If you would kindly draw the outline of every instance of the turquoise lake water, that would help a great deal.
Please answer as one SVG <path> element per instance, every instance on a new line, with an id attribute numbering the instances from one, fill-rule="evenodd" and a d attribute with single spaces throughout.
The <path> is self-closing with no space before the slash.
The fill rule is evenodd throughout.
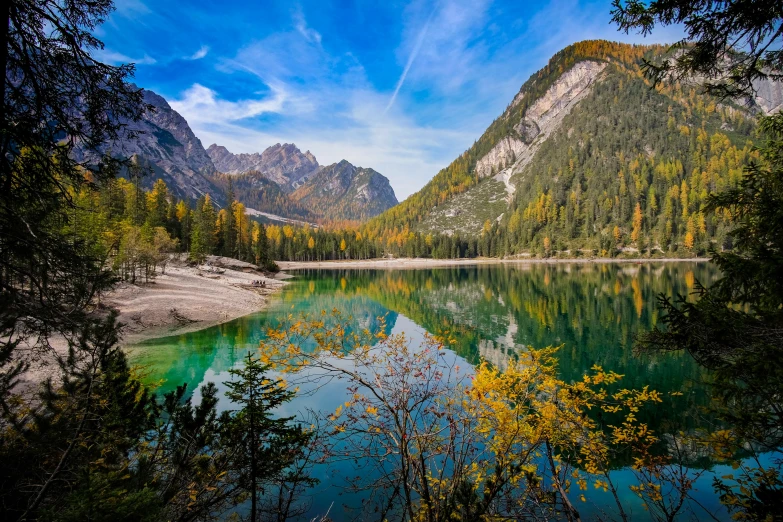
<path id="1" fill-rule="evenodd" d="M 448 328 L 457 341 L 451 347 L 454 359 L 471 366 L 483 359 L 503 368 L 525 347 L 563 346 L 558 353 L 562 378 L 576 380 L 595 364 L 624 375 L 623 388 L 648 386 L 665 394 L 678 390 L 684 395 L 668 399 L 659 407 L 643 413 L 643 418 L 660 436 L 695 429 L 697 414 L 710 402 L 703 371 L 685 354 L 637 358 L 632 349 L 635 334 L 653 327 L 658 320 L 656 295 L 689 295 L 697 281 L 707 284 L 718 275 L 708 263 L 685 263 L 551 264 L 485 265 L 403 270 L 311 270 L 292 272 L 296 276 L 267 310 L 196 332 L 148 341 L 127 349 L 131 363 L 145 366 L 149 383 L 161 383 L 159 392 L 167 391 L 186 381 L 198 401 L 198 387 L 212 381 L 224 392 L 229 369 L 237 367 L 249 350 L 256 350 L 267 328 L 276 326 L 285 316 L 339 309 L 363 326 L 376 326 L 378 316 L 385 316 L 387 333 L 405 332 L 415 342 L 427 333 L 436 334 Z M 349 520 L 357 516 L 364 496 L 344 490 L 345 478 L 357 472 L 350 463 L 317 466 L 313 474 L 322 481 L 307 496 L 310 518 L 329 510 L 333 520 Z M 307 408 L 329 413 L 346 400 L 345 383 L 333 382 L 288 404 L 280 414 L 302 414 Z M 589 491 L 588 501 L 579 507 L 586 519 L 603 509 L 611 509 L 612 498 L 600 492 Z M 708 473 L 697 482 L 695 497 L 711 510 L 719 507 Z M 637 521 L 649 518 L 627 487 L 621 490 Z M 708 468 L 719 475 L 726 470 L 704 459 L 694 459 L 695 469 Z M 612 478 L 627 484 L 630 473 L 620 462 Z M 231 408 L 225 398 L 219 407 Z"/>

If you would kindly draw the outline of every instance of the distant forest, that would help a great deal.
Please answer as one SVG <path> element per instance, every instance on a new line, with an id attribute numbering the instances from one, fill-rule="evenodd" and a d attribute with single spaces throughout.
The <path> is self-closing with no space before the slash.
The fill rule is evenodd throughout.
<path id="1" fill-rule="evenodd" d="M 487 221 L 474 239 L 453 238 L 456 242 L 477 247 L 437 249 L 436 256 L 472 255 L 501 256 L 528 253 L 535 255 L 580 254 L 611 256 L 625 250 L 645 254 L 689 256 L 705 253 L 711 246 L 720 249 L 732 246 L 727 233 L 730 216 L 723 213 L 705 214 L 703 210 L 708 194 L 736 186 L 742 177 L 743 167 L 758 156 L 753 151 L 756 118 L 737 105 L 700 93 L 696 86 L 668 82 L 654 89 L 642 71 L 643 60 L 661 56 L 663 47 L 635 46 L 598 41 L 576 43 L 557 54 L 521 88 L 522 99 L 494 122 L 472 147 L 404 202 L 368 222 L 362 229 L 391 252 L 412 255 L 423 251 L 418 237 L 419 225 L 430 210 L 484 181 L 474 172 L 477 161 L 505 136 L 523 139 L 513 127 L 524 115 L 524 111 L 576 62 L 583 60 L 606 61 L 609 66 L 590 94 L 567 116 L 558 130 L 545 141 L 530 164 L 511 178 L 517 189 L 507 211 L 496 221 Z"/>
<path id="2" fill-rule="evenodd" d="M 641 70 L 642 62 L 664 52 L 661 47 L 623 45 L 602 41 L 587 41 L 570 46 L 553 57 L 549 64 L 524 84 L 519 101 L 494 122 L 476 144 L 436 176 L 423 189 L 395 207 L 363 224 L 342 220 L 315 226 L 295 224 L 263 224 L 247 213 L 245 205 L 304 220 L 312 216 L 311 211 L 289 198 L 259 173 L 217 176 L 214 181 L 227 194 L 225 209 L 207 194 L 196 201 L 176 199 L 160 179 L 146 192 L 134 176 L 83 187 L 77 197 L 86 203 L 75 207 L 83 234 L 96 236 L 111 255 L 118 274 L 130 279 L 149 274 L 169 252 L 187 252 L 196 262 L 211 254 L 228 256 L 274 269 L 274 260 L 310 261 L 394 257 L 456 258 L 524 256 L 603 256 L 691 257 L 732 248 L 729 211 L 704 212 L 709 194 L 735 187 L 742 178 L 744 168 L 759 157 L 753 146 L 756 122 L 746 109 L 699 92 L 695 87 L 672 82 L 653 89 Z M 506 212 L 495 220 L 487 220 L 475 234 L 445 234 L 418 227 L 431 209 L 485 181 L 476 176 L 475 163 L 506 135 L 521 139 L 514 127 L 528 108 L 574 63 L 587 59 L 609 62 L 603 78 L 542 145 L 531 163 L 511 178 L 517 188 Z"/>

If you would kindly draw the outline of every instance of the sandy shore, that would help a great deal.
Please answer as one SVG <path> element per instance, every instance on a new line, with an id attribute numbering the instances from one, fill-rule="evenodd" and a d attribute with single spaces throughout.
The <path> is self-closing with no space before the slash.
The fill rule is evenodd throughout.
<path id="1" fill-rule="evenodd" d="M 160 272 L 152 282 L 138 284 L 120 283 L 100 300 L 102 308 L 112 308 L 118 311 L 118 319 L 124 326 L 120 345 L 127 346 L 149 339 L 199 330 L 228 321 L 264 309 L 268 303 L 271 295 L 280 291 L 287 283 L 277 278 L 266 277 L 251 264 L 229 259 L 212 256 L 207 260 L 212 266 L 195 267 L 176 260 L 170 263 L 164 274 Z M 54 358 L 67 355 L 67 343 L 63 337 L 49 338 L 50 351 L 41 351 L 23 343 L 18 353 L 31 364 L 16 391 L 25 393 L 35 392 L 38 384 L 48 377 L 57 378 L 58 371 Z M 254 281 L 263 281 L 264 285 L 253 285 Z"/>
<path id="2" fill-rule="evenodd" d="M 505 264 L 509 265 L 522 264 L 588 263 L 648 263 L 671 262 L 707 262 L 709 258 L 667 258 L 659 259 L 637 258 L 589 258 L 555 259 L 519 258 L 511 259 L 484 258 L 466 259 L 436 259 L 414 258 L 399 258 L 393 259 L 352 260 L 338 261 L 303 262 L 278 261 L 281 270 L 297 270 L 317 268 L 328 269 L 345 269 L 362 268 L 385 269 L 406 269 L 436 267 L 469 266 L 492 264 Z"/>
<path id="3" fill-rule="evenodd" d="M 267 305 L 270 295 L 279 291 L 286 283 L 280 280 L 267 277 L 255 270 L 252 265 L 222 258 L 211 258 L 212 264 L 219 267 L 219 273 L 179 263 L 167 267 L 165 274 L 159 274 L 153 282 L 133 285 L 124 282 L 103 298 L 102 304 L 119 310 L 119 321 L 125 324 L 122 345 L 128 345 L 152 338 L 194 331 L 225 322 L 261 310 Z M 253 285 L 253 281 L 263 281 L 264 287 Z"/>

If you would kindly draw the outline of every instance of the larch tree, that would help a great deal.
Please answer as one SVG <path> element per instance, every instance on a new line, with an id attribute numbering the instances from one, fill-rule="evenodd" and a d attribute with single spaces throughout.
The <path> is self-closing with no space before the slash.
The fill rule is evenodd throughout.
<path id="1" fill-rule="evenodd" d="M 633 226 L 631 236 L 631 240 L 634 242 L 638 242 L 641 234 L 643 216 L 640 203 L 637 202 L 634 210 L 633 219 Z"/>
<path id="2" fill-rule="evenodd" d="M 734 228 L 729 234 L 734 241 L 732 252 L 712 251 L 712 261 L 721 269 L 721 277 L 708 288 L 696 283 L 697 301 L 660 296 L 664 326 L 640 337 L 638 348 L 650 351 L 687 351 L 701 364 L 715 372 L 715 395 L 722 400 L 722 417 L 731 425 L 725 436 L 723 456 L 747 447 L 778 450 L 783 444 L 783 418 L 780 391 L 783 387 L 783 238 L 783 112 L 760 118 L 759 127 L 766 140 L 757 150 L 736 187 L 707 196 L 705 211 L 727 215 Z M 646 3 L 639 0 L 614 0 L 613 21 L 624 31 L 638 30 L 646 36 L 656 27 L 682 23 L 687 34 L 663 61 L 647 62 L 647 73 L 657 84 L 670 77 L 699 81 L 708 92 L 724 97 L 744 98 L 755 96 L 759 79 L 783 80 L 783 4 L 777 1 L 739 0 L 712 1 L 656 0 Z M 781 463 L 744 467 L 741 476 L 716 480 L 722 499 L 736 518 L 765 520 L 779 515 L 783 502 Z M 689 189 L 683 179 L 680 196 L 684 219 L 689 217 Z M 693 245 L 697 229 L 692 217 L 687 221 L 686 246 Z"/>

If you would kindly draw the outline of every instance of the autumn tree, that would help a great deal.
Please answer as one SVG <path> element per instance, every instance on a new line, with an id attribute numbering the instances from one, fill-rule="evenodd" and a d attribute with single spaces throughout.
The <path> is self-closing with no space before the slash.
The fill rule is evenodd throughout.
<path id="1" fill-rule="evenodd" d="M 760 157 L 747 164 L 738 186 L 708 196 L 704 210 L 727 217 L 732 225 L 733 252 L 712 251 L 712 261 L 721 269 L 722 277 L 708 288 L 697 284 L 697 302 L 660 296 L 665 331 L 662 327 L 640 337 L 639 349 L 656 351 L 686 351 L 715 374 L 715 391 L 723 418 L 731 427 L 733 444 L 725 444 L 723 454 L 749 447 L 775 449 L 782 445 L 783 420 L 779 391 L 783 385 L 783 291 L 780 275 L 783 264 L 783 248 L 780 231 L 783 221 L 783 113 L 761 118 L 759 126 L 767 141 L 756 151 Z M 614 0 L 613 20 L 625 31 L 634 30 L 647 34 L 657 25 L 683 24 L 687 36 L 674 47 L 676 52 L 656 63 L 647 62 L 648 73 L 657 83 L 671 75 L 692 81 L 695 76 L 707 91 L 726 97 L 753 97 L 759 79 L 783 79 L 783 52 L 780 48 L 783 37 L 783 10 L 778 2 L 735 1 L 717 2 L 654 1 L 647 4 L 637 0 Z M 783 502 L 780 462 L 766 466 L 760 464 L 744 476 L 755 475 L 761 479 L 744 482 L 742 478 L 716 481 L 726 503 L 736 518 L 762 519 L 776 516 Z M 692 242 L 700 225 L 690 217 L 686 237 Z M 684 218 L 688 207 L 687 186 L 683 180 L 681 195 Z"/>
<path id="2" fill-rule="evenodd" d="M 692 232 L 688 231 L 685 235 L 684 238 L 683 243 L 686 249 L 691 250 L 694 248 L 695 241 L 694 236 Z"/>
<path id="3" fill-rule="evenodd" d="M 232 180 L 229 178 L 228 189 L 226 193 L 226 198 L 227 204 L 225 209 L 222 209 L 223 215 L 223 219 L 222 230 L 220 231 L 222 243 L 222 250 L 221 255 L 232 257 L 237 255 L 238 248 L 242 248 L 238 244 L 238 235 L 236 215 L 236 204 Z"/>
<path id="4" fill-rule="evenodd" d="M 243 204 L 239 202 L 235 202 L 233 206 L 233 221 L 235 229 L 235 250 L 231 255 L 236 257 L 241 260 L 245 258 L 249 253 L 250 247 L 249 242 L 250 238 L 249 221 Z"/>
<path id="5" fill-rule="evenodd" d="M 638 493 L 654 504 L 656 487 L 678 491 L 666 500 L 675 502 L 674 514 L 703 513 L 692 497 L 692 481 L 672 471 L 670 459 L 655 459 L 652 447 L 659 439 L 635 416 L 641 408 L 661 402 L 661 395 L 651 390 L 617 389 L 621 376 L 596 367 L 574 383 L 559 379 L 555 349 L 529 350 L 502 370 L 483 364 L 473 372 L 462 370 L 447 349 L 449 331 L 444 338 L 426 337 L 420 345 L 403 335 L 386 335 L 382 317 L 374 328 L 357 328 L 337 311 L 293 320 L 270 332 L 260 346 L 261 360 L 286 374 L 291 383 L 307 383 L 312 387 L 339 378 L 347 382 L 346 401 L 322 419 L 333 443 L 326 449 L 327 457 L 358 459 L 359 468 L 348 476 L 347 487 L 367 494 L 366 506 L 383 519 L 430 521 L 547 518 L 579 519 L 580 492 L 590 486 L 612 492 L 620 518 L 627 517 L 622 494 L 611 478 L 612 460 L 622 454 L 634 454 Z M 595 420 L 593 413 L 597 408 L 606 416 L 620 419 L 607 428 Z"/>
<path id="6" fill-rule="evenodd" d="M 683 25 L 687 36 L 672 46 L 673 54 L 659 62 L 645 60 L 648 75 L 658 83 L 669 77 L 684 79 L 694 76 L 705 78 L 704 85 L 707 91 L 722 96 L 747 96 L 755 93 L 754 82 L 762 79 L 783 80 L 783 50 L 781 52 L 783 11 L 777 2 L 738 0 L 715 2 L 707 0 L 655 0 L 648 2 L 640 0 L 613 0 L 612 21 L 627 33 L 634 30 L 648 36 L 656 26 Z"/>
<path id="7" fill-rule="evenodd" d="M 638 242 L 640 238 L 642 226 L 643 216 L 641 208 L 641 205 L 637 202 L 634 210 L 632 226 L 631 239 L 634 242 Z"/>

